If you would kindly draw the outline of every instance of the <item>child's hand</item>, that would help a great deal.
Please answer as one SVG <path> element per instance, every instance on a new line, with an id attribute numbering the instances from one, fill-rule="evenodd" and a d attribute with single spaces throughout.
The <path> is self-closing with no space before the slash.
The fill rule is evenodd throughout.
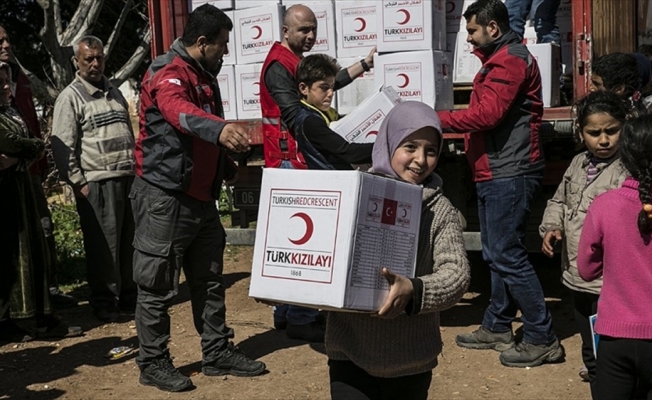
<path id="1" fill-rule="evenodd" d="M 542 246 L 542 252 L 546 255 L 551 258 L 554 256 L 554 247 L 556 243 L 562 240 L 562 230 L 553 230 L 551 231 L 547 231 L 544 236 Z"/>
<path id="2" fill-rule="evenodd" d="M 411 280 L 401 275 L 392 273 L 388 268 L 382 268 L 381 273 L 387 280 L 390 285 L 390 292 L 385 302 L 381 307 L 378 313 L 378 316 L 389 319 L 393 319 L 402 313 L 412 296 L 414 291 L 414 288 Z"/>

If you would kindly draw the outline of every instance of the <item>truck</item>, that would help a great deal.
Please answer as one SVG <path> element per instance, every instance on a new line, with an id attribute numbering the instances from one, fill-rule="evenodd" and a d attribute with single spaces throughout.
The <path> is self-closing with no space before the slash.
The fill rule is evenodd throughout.
<path id="1" fill-rule="evenodd" d="M 572 45 L 572 61 L 566 72 L 566 93 L 570 105 L 590 92 L 592 59 L 614 52 L 634 52 L 639 44 L 652 43 L 652 24 L 648 27 L 648 14 L 652 20 L 652 0 L 561 0 L 566 4 L 570 3 L 572 18 L 572 29 L 567 40 Z M 542 191 L 532 206 L 526 244 L 530 251 L 540 251 L 541 240 L 538 234 L 538 227 L 548 199 L 552 197 L 574 155 L 578 151 L 571 106 L 544 108 L 541 138 L 546 160 L 546 165 Z M 464 235 L 467 251 L 479 251 L 481 247 L 476 197 L 469 167 L 464 154 L 464 134 L 444 134 L 444 149 L 437 171 L 443 177 L 445 194 L 460 211 L 466 220 Z M 239 159 L 240 179 L 232 189 L 233 205 L 238 210 L 232 213 L 232 224 L 245 228 L 256 218 L 262 172 L 256 160 L 262 156 L 262 124 L 260 120 L 235 121 L 246 128 L 252 139 L 252 151 Z M 180 36 L 192 4 L 189 0 L 148 0 L 149 14 L 152 31 L 152 58 L 165 53 L 175 38 Z M 231 242 L 235 244 L 253 244 L 253 229 L 232 229 L 229 233 Z"/>

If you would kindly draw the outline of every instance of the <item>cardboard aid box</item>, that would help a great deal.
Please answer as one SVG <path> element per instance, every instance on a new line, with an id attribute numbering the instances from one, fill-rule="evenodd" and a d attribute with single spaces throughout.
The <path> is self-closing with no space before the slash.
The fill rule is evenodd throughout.
<path id="1" fill-rule="evenodd" d="M 349 57 L 366 56 L 377 43 L 376 15 L 377 7 L 380 3 L 375 0 L 356 0 L 352 1 L 335 1 L 336 13 L 337 53 L 338 58 Z"/>
<path id="2" fill-rule="evenodd" d="M 400 1 L 384 0 L 378 4 L 377 17 L 377 29 L 378 33 L 377 48 L 380 53 L 385 52 L 419 50 L 446 49 L 446 15 L 444 7 L 444 0 L 404 0 Z"/>
<path id="3" fill-rule="evenodd" d="M 402 99 L 406 101 L 422 101 L 437 110 L 448 110 L 453 108 L 453 94 L 452 67 L 449 53 L 438 51 L 414 51 L 410 52 L 392 53 L 374 56 L 375 82 L 376 87 L 387 86 L 395 87 Z"/>
<path id="4" fill-rule="evenodd" d="M 223 56 L 223 65 L 237 65 L 237 46 L 235 29 L 232 29 L 229 34 L 229 42 L 227 46 L 228 50 L 228 54 Z M 234 11 L 225 11 L 225 14 L 232 20 L 230 21 L 234 21 L 235 15 Z"/>
<path id="5" fill-rule="evenodd" d="M 304 56 L 317 53 L 324 53 L 336 59 L 336 56 L 335 11 L 332 1 L 314 0 L 284 0 L 283 3 L 286 9 L 293 5 L 300 4 L 304 4 L 312 10 L 317 20 L 317 35 L 315 43 L 311 51 L 304 53 Z"/>
<path id="6" fill-rule="evenodd" d="M 374 68 L 368 72 L 364 72 L 349 84 L 335 92 L 335 97 L 337 100 L 337 110 L 339 114 L 345 115 L 350 113 L 364 101 L 379 90 L 375 87 L 374 72 Z M 337 60 L 342 68 L 347 68 L 351 65 L 360 61 L 360 58 L 345 58 Z"/>
<path id="7" fill-rule="evenodd" d="M 466 32 L 448 33 L 448 48 L 452 53 L 455 61 L 453 67 L 453 82 L 457 84 L 471 84 L 473 81 L 477 73 L 482 68 L 482 63 L 478 57 L 473 52 L 474 46 L 466 41 L 468 36 Z"/>
<path id="8" fill-rule="evenodd" d="M 464 11 L 476 0 L 446 0 L 445 8 L 446 16 L 446 27 L 448 34 L 456 32 L 466 32 L 466 20 L 463 16 Z"/>
<path id="9" fill-rule="evenodd" d="M 236 56 L 238 64 L 247 64 L 263 62 L 274 42 L 281 40 L 281 33 L 283 6 L 276 4 L 267 6 L 234 11 L 234 28 L 236 35 L 236 46 L 232 46 L 236 52 Z"/>
<path id="10" fill-rule="evenodd" d="M 378 131 L 383 120 L 392 108 L 402 100 L 396 91 L 391 87 L 384 87 L 380 91 L 368 98 L 350 114 L 340 120 L 331 122 L 330 128 L 349 142 L 358 143 L 372 143 L 375 141 Z"/>
<path id="11" fill-rule="evenodd" d="M 380 272 L 381 267 L 389 267 L 393 272 L 412 278 L 415 270 L 422 197 L 422 190 L 420 186 L 357 171 L 335 171 L 264 169 L 249 293 L 251 297 L 324 309 L 341 309 L 363 311 L 374 311 L 379 309 L 388 294 L 388 284 Z"/>
<path id="12" fill-rule="evenodd" d="M 544 107 L 551 107 L 558 106 L 560 103 L 560 49 L 556 44 L 547 43 L 545 44 L 539 44 L 527 45 L 528 50 L 537 61 L 540 70 L 542 89 L 542 96 Z"/>
<path id="13" fill-rule="evenodd" d="M 216 78 L 219 86 L 222 100 L 222 104 L 225 119 L 230 120 L 237 120 L 237 110 L 235 76 L 234 66 L 230 65 L 224 65 L 220 71 Z"/>
<path id="14" fill-rule="evenodd" d="M 236 106 L 238 119 L 252 119 L 261 118 L 262 114 L 260 104 L 260 74 L 262 70 L 262 64 L 251 64 L 247 65 L 235 65 L 235 77 L 237 108 Z"/>

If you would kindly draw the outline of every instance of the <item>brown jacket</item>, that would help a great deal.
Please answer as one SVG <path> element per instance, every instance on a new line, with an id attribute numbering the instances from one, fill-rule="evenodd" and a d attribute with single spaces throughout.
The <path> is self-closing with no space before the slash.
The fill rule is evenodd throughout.
<path id="1" fill-rule="evenodd" d="M 602 286 L 602 278 L 588 283 L 579 276 L 577 265 L 577 258 L 579 239 L 589 205 L 596 196 L 609 190 L 620 187 L 626 176 L 626 171 L 617 157 L 608 162 L 598 163 L 598 174 L 590 184 L 586 185 L 587 171 L 591 154 L 587 151 L 576 156 L 564 174 L 563 180 L 558 187 L 554 197 L 548 201 L 539 230 L 541 237 L 548 231 L 561 230 L 563 235 L 561 252 L 562 262 L 562 283 L 571 289 L 576 291 L 599 294 Z"/>

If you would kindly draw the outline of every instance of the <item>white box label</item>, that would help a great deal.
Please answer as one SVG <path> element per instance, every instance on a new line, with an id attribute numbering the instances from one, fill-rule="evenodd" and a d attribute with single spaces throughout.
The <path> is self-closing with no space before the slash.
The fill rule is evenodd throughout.
<path id="1" fill-rule="evenodd" d="M 417 101 L 421 101 L 422 97 L 422 62 L 414 62 L 412 63 L 385 64 L 384 71 L 383 71 L 385 78 L 384 80 L 388 86 L 392 86 L 396 88 L 398 93 L 404 100 L 408 101 L 412 100 Z"/>
<path id="2" fill-rule="evenodd" d="M 296 191 L 271 188 L 266 230 L 265 261 L 261 276 L 331 284 L 336 240 L 341 203 L 341 192 L 333 191 L 312 191 L 308 190 Z M 287 235 L 280 234 L 277 230 L 274 234 L 269 234 L 270 228 L 284 225 Z"/>

